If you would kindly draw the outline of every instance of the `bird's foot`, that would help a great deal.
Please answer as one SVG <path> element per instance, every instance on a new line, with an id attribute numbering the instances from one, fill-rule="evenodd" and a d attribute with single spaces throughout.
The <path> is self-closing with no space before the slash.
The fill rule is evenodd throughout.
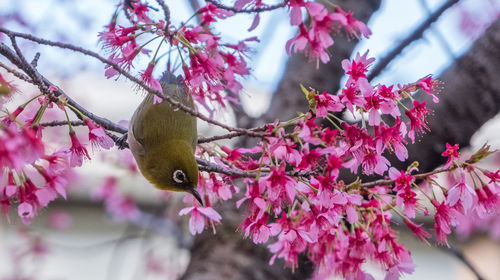
<path id="1" fill-rule="evenodd" d="M 125 133 L 125 134 L 118 138 L 117 142 L 116 140 L 116 146 L 119 148 L 117 149 L 122 149 L 129 148 L 128 141 L 127 143 L 128 133 Z"/>

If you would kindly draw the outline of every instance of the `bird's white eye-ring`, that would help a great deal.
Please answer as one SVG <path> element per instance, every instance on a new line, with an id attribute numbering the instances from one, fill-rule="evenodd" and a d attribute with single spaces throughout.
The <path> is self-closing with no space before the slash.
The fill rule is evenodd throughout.
<path id="1" fill-rule="evenodd" d="M 173 180 L 177 183 L 181 184 L 186 182 L 186 177 L 185 173 L 181 170 L 175 170 L 173 174 Z"/>

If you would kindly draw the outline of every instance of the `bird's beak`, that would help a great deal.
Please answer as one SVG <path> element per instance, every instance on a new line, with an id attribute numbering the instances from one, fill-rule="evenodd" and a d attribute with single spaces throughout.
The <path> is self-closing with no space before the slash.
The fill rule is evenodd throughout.
<path id="1" fill-rule="evenodd" d="M 201 205 L 202 206 L 204 205 L 200 195 L 195 188 L 191 188 L 193 189 L 190 189 L 190 193 L 194 196 Z"/>

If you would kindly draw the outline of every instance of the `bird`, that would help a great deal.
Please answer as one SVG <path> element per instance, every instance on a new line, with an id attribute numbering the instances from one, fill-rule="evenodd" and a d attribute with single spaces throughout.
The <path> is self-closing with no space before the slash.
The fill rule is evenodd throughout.
<path id="1" fill-rule="evenodd" d="M 134 113 L 129 124 L 128 134 L 125 134 L 130 149 L 143 176 L 155 187 L 159 189 L 180 192 L 186 192 L 192 194 L 202 206 L 203 202 L 196 189 L 198 182 L 198 167 L 195 157 L 195 153 L 197 141 L 197 118 L 164 100 L 155 104 L 155 96 L 151 92 L 147 94 Z M 159 81 L 164 95 L 169 95 L 175 100 L 193 109 L 194 102 L 180 76 L 176 77 L 172 72 L 165 71 Z"/>

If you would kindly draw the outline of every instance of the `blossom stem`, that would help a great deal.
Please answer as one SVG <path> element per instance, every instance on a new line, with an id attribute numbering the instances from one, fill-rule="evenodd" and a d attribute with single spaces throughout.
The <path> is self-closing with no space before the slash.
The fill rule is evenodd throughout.
<path id="1" fill-rule="evenodd" d="M 85 120 L 87 117 L 79 110 L 73 106 L 67 103 L 64 105 L 68 107 L 73 111 L 75 112 L 83 119 L 81 120 Z M 69 122 L 69 119 L 68 120 Z"/>
<path id="2" fill-rule="evenodd" d="M 287 216 L 290 217 L 293 210 L 296 206 L 297 202 L 297 200 L 294 200 L 292 204 L 293 205 L 288 205 L 288 207 Z"/>
<path id="3" fill-rule="evenodd" d="M 187 65 L 182 55 L 182 53 L 179 46 L 178 45 L 176 46 L 179 54 L 180 60 L 181 58 L 182 64 L 183 66 Z"/>
<path id="4" fill-rule="evenodd" d="M 199 12 L 197 11 L 192 15 L 184 22 L 182 24 L 174 33 L 176 33 L 185 26 L 187 26 L 185 25 L 199 14 Z"/>
<path id="5" fill-rule="evenodd" d="M 30 103 L 38 98 L 43 95 L 43 93 L 39 93 L 41 94 L 37 95 L 34 97 L 30 99 L 26 102 L 19 107 L 25 108 L 29 103 Z"/>
<path id="6" fill-rule="evenodd" d="M 309 187 L 310 188 L 316 193 L 318 192 L 318 189 L 314 187 L 311 185 L 310 184 L 310 183 L 300 178 L 298 178 L 298 182 L 299 181 L 303 183 Z"/>
<path id="7" fill-rule="evenodd" d="M 39 109 L 33 122 L 31 125 L 31 127 L 37 126 L 39 123 L 44 114 L 47 107 L 46 105 L 42 105 Z"/>
<path id="8" fill-rule="evenodd" d="M 469 175 L 473 183 L 474 187 L 474 189 L 478 189 L 478 187 L 475 179 L 474 178 L 473 174 L 470 172 L 469 171 Z"/>
<path id="9" fill-rule="evenodd" d="M 387 202 L 387 206 L 392 210 L 399 216 L 402 218 L 403 218 L 407 217 L 402 213 L 395 207 L 392 204 L 388 203 Z M 379 202 L 382 212 L 383 210 L 382 205 L 380 203 L 381 198 L 380 197 L 378 194 L 374 194 L 377 199 L 377 201 Z M 383 215 L 382 217 L 385 222 L 385 218 Z"/>
<path id="10" fill-rule="evenodd" d="M 328 113 L 328 117 L 329 116 L 333 118 L 339 122 L 341 124 L 345 121 L 339 118 L 334 114 L 330 113 Z M 339 131 L 343 131 L 344 130 L 339 127 L 337 125 L 336 127 Z"/>
<path id="11" fill-rule="evenodd" d="M 158 61 L 164 57 L 164 56 L 169 55 L 169 56 L 171 55 L 172 51 L 173 51 L 171 47 L 172 47 L 170 44 L 169 48 L 169 50 L 161 54 L 156 61 Z M 170 56 L 169 58 L 168 62 L 167 71 L 173 72 L 170 69 Z M 164 38 L 162 41 L 163 42 L 164 42 L 168 44 L 169 44 Z"/>
<path id="12" fill-rule="evenodd" d="M 179 42 L 181 42 L 184 46 L 188 48 L 191 54 L 197 53 L 196 52 L 196 51 L 193 47 L 185 37 L 181 35 L 178 35 Z"/>
<path id="13" fill-rule="evenodd" d="M 302 119 L 306 116 L 302 113 L 300 115 L 287 121 L 280 124 L 279 127 L 283 127 L 283 128 L 291 125 L 295 125 L 296 124 L 298 120 Z"/>
<path id="14" fill-rule="evenodd" d="M 476 175 L 477 178 L 483 186 L 487 185 L 482 179 L 479 174 L 478 174 L 476 170 L 471 171 Z"/>
<path id="15" fill-rule="evenodd" d="M 156 64 L 156 58 L 160 48 L 162 44 L 165 40 L 161 40 L 160 43 L 159 43 L 154 55 L 154 56 L 151 63 L 154 64 Z"/>
<path id="16" fill-rule="evenodd" d="M 263 159 L 265 158 L 261 156 L 258 169 L 257 170 L 256 180 L 257 182 L 260 178 L 261 174 L 261 170 L 264 165 Z"/>
<path id="17" fill-rule="evenodd" d="M 323 0 L 322 2 L 323 2 L 332 7 L 333 8 L 337 8 L 335 7 L 339 6 L 327 0 Z"/>
<path id="18" fill-rule="evenodd" d="M 331 119 L 327 116 L 325 117 L 337 130 L 342 131 L 342 129 Z"/>
<path id="19" fill-rule="evenodd" d="M 296 190 L 304 199 L 310 206 L 313 205 L 313 204 L 305 194 L 298 190 Z"/>
<path id="20" fill-rule="evenodd" d="M 412 185 L 416 187 L 428 200 L 429 198 L 429 202 L 430 201 L 434 200 L 424 192 L 415 182 L 412 182 Z"/>
<path id="21" fill-rule="evenodd" d="M 71 134 L 74 131 L 73 126 L 72 128 L 71 122 L 69 118 L 69 116 L 65 107 L 63 107 L 63 110 L 65 114 L 67 120 L 69 131 Z"/>
<path id="22" fill-rule="evenodd" d="M 409 111 L 409 110 L 399 99 L 395 99 L 398 104 L 403 107 L 405 111 Z"/>
<path id="23" fill-rule="evenodd" d="M 163 36 L 157 36 L 151 39 L 145 43 L 143 45 L 139 46 L 137 50 L 139 51 L 147 45 L 153 41 Z"/>
<path id="24" fill-rule="evenodd" d="M 379 205 L 381 213 L 382 219 L 384 225 L 387 225 L 386 218 L 385 220 L 384 210 L 382 206 L 381 200 L 379 199 L 377 199 L 377 201 Z M 393 208 L 392 206 L 389 207 Z M 396 210 L 395 212 L 397 212 Z"/>

